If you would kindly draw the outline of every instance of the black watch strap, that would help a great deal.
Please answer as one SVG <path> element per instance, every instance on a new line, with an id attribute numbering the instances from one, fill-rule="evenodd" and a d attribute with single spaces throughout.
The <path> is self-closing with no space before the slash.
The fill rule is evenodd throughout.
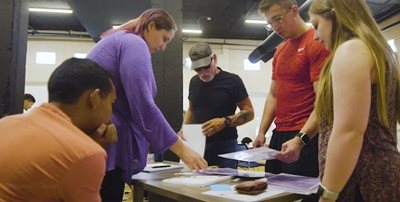
<path id="1" fill-rule="evenodd" d="M 225 127 L 230 127 L 232 123 L 231 117 L 230 119 L 227 115 L 226 117 L 224 117 L 225 120 L 224 121 Z"/>
<path id="2" fill-rule="evenodd" d="M 300 132 L 295 135 L 298 136 L 300 138 L 304 145 L 307 145 L 310 140 L 310 138 L 309 138 L 307 133 Z"/>

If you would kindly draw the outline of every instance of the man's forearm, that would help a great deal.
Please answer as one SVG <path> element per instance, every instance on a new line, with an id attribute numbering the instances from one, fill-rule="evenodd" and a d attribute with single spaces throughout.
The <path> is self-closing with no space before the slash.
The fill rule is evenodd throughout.
<path id="1" fill-rule="evenodd" d="M 315 110 L 313 110 L 309 117 L 307 121 L 300 131 L 300 132 L 305 133 L 307 134 L 310 139 L 311 139 L 318 133 L 319 129 L 318 124 L 319 124 L 317 115 L 316 114 Z"/>
<path id="2" fill-rule="evenodd" d="M 187 110 L 184 116 L 183 124 L 191 124 L 192 122 L 192 113 L 189 109 L 188 112 Z"/>
<path id="3" fill-rule="evenodd" d="M 232 121 L 231 126 L 233 127 L 242 125 L 250 121 L 254 118 L 254 112 L 252 112 L 248 110 L 241 110 L 240 112 L 230 117 Z"/>
<path id="4" fill-rule="evenodd" d="M 266 133 L 270 127 L 275 117 L 276 101 L 275 97 L 269 94 L 265 102 L 263 114 L 259 129 L 258 135 L 263 135 L 264 137 Z"/>

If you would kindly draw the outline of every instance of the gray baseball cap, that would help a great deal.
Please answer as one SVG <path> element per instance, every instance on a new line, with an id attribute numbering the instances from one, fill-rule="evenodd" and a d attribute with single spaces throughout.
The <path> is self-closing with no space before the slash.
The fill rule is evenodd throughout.
<path id="1" fill-rule="evenodd" d="M 197 43 L 190 49 L 189 54 L 189 56 L 191 60 L 192 64 L 191 65 L 191 69 L 193 70 L 197 68 L 202 67 L 208 66 L 211 62 L 211 61 L 212 50 L 209 44 L 205 43 Z"/>

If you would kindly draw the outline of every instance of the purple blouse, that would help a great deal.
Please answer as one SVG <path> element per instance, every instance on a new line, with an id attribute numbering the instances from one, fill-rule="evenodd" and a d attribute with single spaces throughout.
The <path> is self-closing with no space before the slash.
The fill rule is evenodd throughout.
<path id="1" fill-rule="evenodd" d="M 154 102 L 154 98 L 157 90 L 151 62 L 151 57 L 150 52 L 146 43 L 140 36 L 122 31 L 118 31 L 100 40 L 86 57 L 96 62 L 110 72 L 114 80 L 117 95 L 117 99 L 113 106 L 113 111 L 112 122 L 116 125 L 118 133 L 118 143 L 111 145 L 106 149 L 108 155 L 106 167 L 108 171 L 118 167 L 123 170 L 123 178 L 126 183 L 130 183 L 132 175 L 142 171 L 146 164 L 149 144 L 155 152 L 162 152 L 166 150 L 177 141 L 178 137 Z"/>

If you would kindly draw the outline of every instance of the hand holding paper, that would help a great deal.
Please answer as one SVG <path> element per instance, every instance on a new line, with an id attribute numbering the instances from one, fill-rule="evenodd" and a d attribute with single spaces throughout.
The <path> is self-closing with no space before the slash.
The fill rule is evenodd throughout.
<path id="1" fill-rule="evenodd" d="M 276 156 L 276 158 L 286 163 L 292 163 L 298 160 L 300 155 L 301 150 L 303 146 L 303 143 L 299 142 L 302 141 L 298 138 L 294 138 L 282 144 L 282 149 L 280 153 Z"/>

